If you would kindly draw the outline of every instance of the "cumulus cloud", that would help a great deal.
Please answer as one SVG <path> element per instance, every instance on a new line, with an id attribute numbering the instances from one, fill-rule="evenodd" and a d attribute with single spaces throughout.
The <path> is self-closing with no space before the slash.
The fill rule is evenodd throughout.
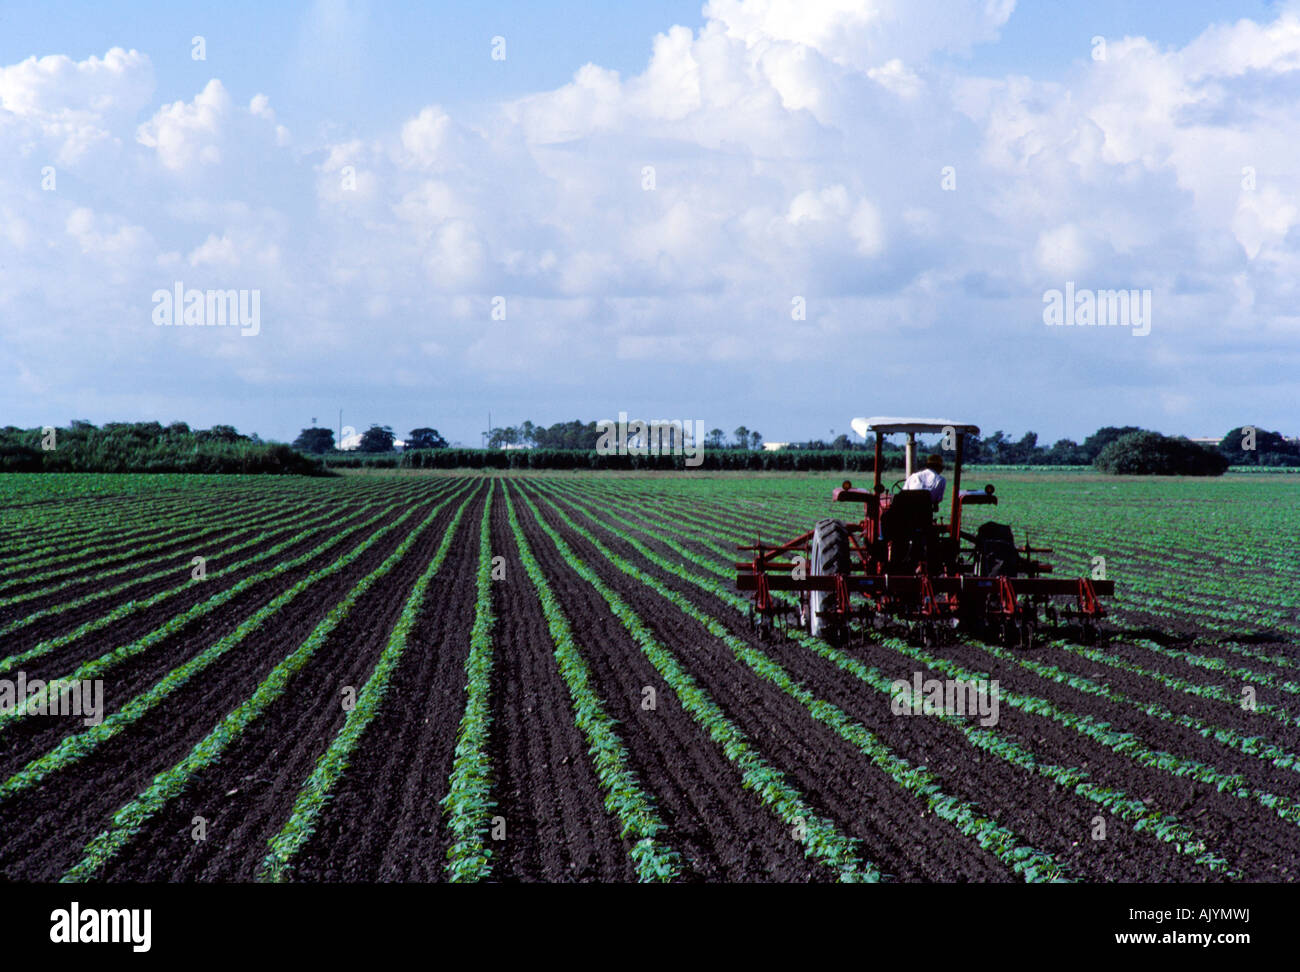
<path id="1" fill-rule="evenodd" d="M 197 162 L 203 165 L 216 165 L 222 161 L 220 142 L 223 125 L 234 107 L 221 81 L 214 79 L 190 102 L 176 102 L 163 108 L 148 122 L 140 126 L 137 137 L 141 144 L 156 150 L 160 161 L 166 168 L 179 171 L 189 168 Z"/>
<path id="2" fill-rule="evenodd" d="M 0 159 L 6 145 L 26 153 L 41 149 L 47 151 L 49 160 L 63 166 L 76 166 L 94 152 L 102 154 L 117 145 L 121 130 L 148 102 L 155 87 L 150 59 L 138 51 L 113 48 L 102 57 L 92 56 L 79 62 L 64 55 L 32 56 L 20 63 L 0 68 Z"/>
<path id="3" fill-rule="evenodd" d="M 105 119 L 134 112 L 145 106 L 152 94 L 153 82 L 150 60 L 138 51 L 113 48 L 102 58 L 92 55 L 80 63 L 64 55 L 34 56 L 14 65 L 0 68 L 0 108 L 24 117 L 48 118 L 78 114 L 91 118 Z"/>
<path id="4" fill-rule="evenodd" d="M 437 165 L 441 159 L 445 162 L 443 155 L 451 125 L 451 119 L 445 112 L 435 106 L 425 108 L 414 118 L 404 124 L 401 133 L 401 144 L 416 165 L 425 167 Z"/>
<path id="5" fill-rule="evenodd" d="M 973 45 L 995 39 L 1014 9 L 1015 0 L 949 3 L 942 0 L 825 0 L 817 4 L 795 3 L 784 0 L 711 0 L 704 9 L 707 17 L 723 25 L 728 35 L 741 38 L 750 49 L 788 43 L 814 49 L 839 64 L 867 71 L 899 58 L 904 62 L 918 61 L 937 51 L 968 51 Z"/>
<path id="6" fill-rule="evenodd" d="M 711 0 L 699 30 L 665 24 L 642 70 L 626 75 L 597 64 L 576 65 L 568 84 L 472 111 L 452 112 L 433 99 L 392 126 L 330 141 L 303 140 L 264 94 L 243 105 L 214 77 L 187 99 L 154 106 L 148 57 L 119 49 L 78 62 L 58 55 L 0 68 L 0 159 L 29 164 L 24 176 L 0 174 L 0 261 L 19 272 L 0 283 L 0 315 L 40 320 L 68 266 L 124 313 L 111 354 L 155 365 L 180 351 L 158 351 L 139 298 L 178 273 L 201 275 L 213 286 L 265 287 L 263 336 L 212 356 L 234 381 L 315 383 L 326 368 L 382 383 L 398 369 L 417 386 L 426 361 L 441 362 L 440 387 L 527 378 L 540 397 L 582 368 L 594 394 L 725 395 L 790 378 L 786 366 L 829 362 L 834 394 L 852 399 L 866 362 L 897 381 L 916 360 L 931 361 L 957 409 L 978 393 L 1008 408 L 1086 388 L 1099 372 L 1122 389 L 1114 407 L 1138 409 L 1162 367 L 1192 379 L 1211 372 L 1225 328 L 1261 345 L 1295 329 L 1300 122 L 1290 97 L 1300 65 L 1300 17 L 1288 6 L 1269 22 L 1214 26 L 1181 48 L 1138 37 L 1109 38 L 1105 61 L 1083 59 L 1060 79 L 963 76 L 937 57 L 995 41 L 1014 10 L 1010 0 L 833 0 L 813 5 L 783 0 Z M 1068 280 L 1086 288 L 1153 288 L 1157 316 L 1146 345 L 1044 333 L 1041 293 Z M 91 160 L 111 151 L 128 174 L 93 205 L 36 189 L 32 160 Z M 971 361 L 1030 356 L 1036 365 L 1014 395 L 970 379 Z M 494 297 L 505 298 L 506 321 L 491 318 Z M 641 362 L 646 370 L 616 371 L 613 362 Z M 1163 408 L 1187 406 L 1171 393 Z"/>

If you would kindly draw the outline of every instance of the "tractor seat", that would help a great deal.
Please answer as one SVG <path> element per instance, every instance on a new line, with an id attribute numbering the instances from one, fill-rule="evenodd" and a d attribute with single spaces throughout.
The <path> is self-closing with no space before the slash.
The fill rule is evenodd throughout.
<path id="1" fill-rule="evenodd" d="M 928 561 L 934 541 L 934 531 L 932 497 L 928 490 L 904 490 L 894 495 L 889 508 L 881 514 L 882 539 L 888 543 L 888 570 L 910 572 L 918 565 Z"/>
<path id="2" fill-rule="evenodd" d="M 883 538 L 887 540 L 901 540 L 909 537 L 917 532 L 926 531 L 933 525 L 933 501 L 929 490 L 902 490 L 894 496 L 889 507 L 882 515 L 882 528 Z"/>

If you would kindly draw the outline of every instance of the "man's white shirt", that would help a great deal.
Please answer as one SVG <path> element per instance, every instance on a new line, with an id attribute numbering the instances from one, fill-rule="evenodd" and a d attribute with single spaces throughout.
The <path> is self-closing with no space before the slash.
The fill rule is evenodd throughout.
<path id="1" fill-rule="evenodd" d="M 945 491 L 946 481 L 944 477 L 928 468 L 923 468 L 906 479 L 905 489 L 927 489 L 931 494 L 933 503 L 937 504 L 941 502 Z"/>

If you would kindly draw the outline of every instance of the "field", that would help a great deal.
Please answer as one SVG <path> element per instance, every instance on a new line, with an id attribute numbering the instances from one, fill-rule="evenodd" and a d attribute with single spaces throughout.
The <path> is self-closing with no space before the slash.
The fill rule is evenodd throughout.
<path id="1" fill-rule="evenodd" d="M 8 707 L 0 712 L 0 878 L 45 881 L 1297 881 L 1300 871 L 1300 481 L 1289 477 L 1119 480 L 1087 475 L 998 473 L 999 519 L 1054 550 L 1058 575 L 1083 575 L 1098 555 L 1117 586 L 1107 640 L 1089 647 L 1062 637 L 1025 652 L 964 637 L 935 650 L 883 632 L 864 645 L 831 646 L 802 635 L 770 643 L 755 638 L 734 583 L 735 543 L 788 538 L 822 516 L 858 512 L 827 502 L 836 477 L 371 475 L 343 477 L 0 476 L 0 686 L 62 678 L 103 684 L 103 721 Z M 989 726 L 973 715 L 894 715 L 891 682 L 921 678 L 999 680 L 1000 714 Z"/>

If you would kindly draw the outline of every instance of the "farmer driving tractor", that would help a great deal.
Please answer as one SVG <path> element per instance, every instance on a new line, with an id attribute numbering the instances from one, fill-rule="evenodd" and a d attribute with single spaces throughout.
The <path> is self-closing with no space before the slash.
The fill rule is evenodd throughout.
<path id="1" fill-rule="evenodd" d="M 938 454 L 930 454 L 926 460 L 924 467 L 907 478 L 904 488 L 908 490 L 926 490 L 930 493 L 933 506 L 937 509 L 943 498 L 946 484 L 946 480 L 941 474 L 944 469 L 944 463 L 942 457 Z"/>

